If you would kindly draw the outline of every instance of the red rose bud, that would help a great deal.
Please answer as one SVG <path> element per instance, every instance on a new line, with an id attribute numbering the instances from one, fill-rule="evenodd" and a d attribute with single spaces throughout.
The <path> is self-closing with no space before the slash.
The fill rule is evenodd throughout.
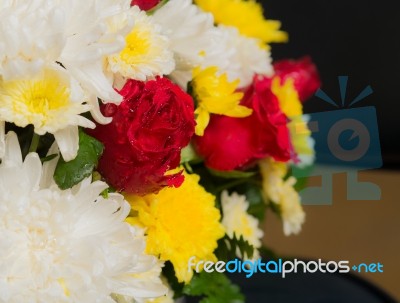
<path id="1" fill-rule="evenodd" d="M 298 60 L 284 60 L 278 61 L 274 64 L 275 74 L 281 78 L 283 84 L 287 78 L 293 78 L 295 87 L 299 94 L 299 99 L 303 102 L 312 96 L 321 85 L 319 74 L 317 68 L 309 57 L 304 57 Z"/>
<path id="2" fill-rule="evenodd" d="M 147 11 L 153 8 L 157 5 L 159 4 L 160 0 L 132 0 L 131 5 L 132 6 L 136 5 L 137 6 L 142 10 Z"/>
<path id="3" fill-rule="evenodd" d="M 182 148 L 188 145 L 194 133 L 195 126 L 193 101 L 191 97 L 166 78 L 159 78 L 146 83 L 133 80 L 129 80 L 119 93 L 125 98 L 119 106 L 111 104 L 102 105 L 101 109 L 104 115 L 114 117 L 109 125 L 100 125 L 88 132 L 102 142 L 105 147 L 104 152 L 99 162 L 98 169 L 107 182 L 118 190 L 140 195 L 156 192 L 166 186 L 180 186 L 184 179 L 182 172 L 165 175 L 167 171 L 178 167 L 180 163 L 180 153 Z"/>
<path id="4" fill-rule="evenodd" d="M 278 98 L 271 92 L 271 79 L 258 76 L 256 76 L 253 83 L 246 91 L 241 104 L 253 109 L 253 114 L 245 118 L 234 118 L 218 115 L 212 115 L 210 122 L 202 137 L 196 136 L 194 141 L 197 151 L 204 159 L 207 166 L 214 169 L 224 171 L 239 169 L 243 169 L 255 163 L 258 160 L 270 156 L 277 160 L 286 162 L 291 158 L 292 150 L 289 133 L 287 126 L 287 118 L 280 109 Z"/>

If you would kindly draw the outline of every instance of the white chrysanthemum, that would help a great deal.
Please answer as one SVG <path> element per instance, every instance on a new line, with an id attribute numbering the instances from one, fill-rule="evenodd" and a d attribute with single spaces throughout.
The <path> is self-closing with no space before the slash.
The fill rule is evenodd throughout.
<path id="1" fill-rule="evenodd" d="M 95 118 L 104 123 L 110 121 L 101 116 L 97 104 L 97 96 L 108 102 L 122 102 L 122 97 L 112 88 L 112 79 L 107 79 L 104 61 L 107 56 L 118 52 L 123 49 L 125 42 L 124 37 L 130 30 L 133 25 L 133 21 L 118 28 L 112 27 L 115 19 L 123 18 L 129 12 L 130 0 L 33 0 L 29 1 L 21 0 L 10 0 L 0 2 L 0 74 L 4 80 L 11 80 L 23 77 L 28 78 L 35 75 L 56 62 L 60 63 L 84 88 L 88 96 L 93 96 L 90 100 Z"/>
<path id="2" fill-rule="evenodd" d="M 244 195 L 240 195 L 235 192 L 229 195 L 227 191 L 223 191 L 221 197 L 221 203 L 223 215 L 222 222 L 228 236 L 232 238 L 236 235 L 238 237 L 243 236 L 243 239 L 253 246 L 256 249 L 255 254 L 256 258 L 258 255 L 257 249 L 262 246 L 261 240 L 264 234 L 262 230 L 259 227 L 259 220 L 248 213 L 249 203 Z"/>
<path id="3" fill-rule="evenodd" d="M 46 63 L 54 63 L 61 52 L 66 42 L 66 38 L 64 34 L 65 15 L 56 2 L 42 0 L 24 1 L 9 0 L 0 2 L 0 75 L 5 81 L 22 77 L 30 77 L 41 71 Z"/>
<path id="4" fill-rule="evenodd" d="M 14 123 L 18 126 L 25 127 L 33 124 L 35 133 L 42 135 L 48 132 L 54 134 L 63 156 L 66 161 L 73 159 L 77 155 L 79 137 L 78 134 L 78 126 L 89 127 L 94 128 L 94 123 L 79 114 L 90 111 L 90 106 L 86 103 L 85 95 L 78 83 L 73 79 L 69 75 L 65 70 L 57 66 L 45 70 L 31 78 L 25 79 L 18 79 L 5 81 L 0 79 L 0 115 L 1 125 L 5 121 Z M 4 152 L 4 135 L 0 140 L 0 157 Z M 4 134 L 4 126 L 1 131 Z"/>
<path id="5" fill-rule="evenodd" d="M 125 78 L 134 79 L 142 81 L 149 79 L 153 79 L 157 76 L 168 75 L 174 70 L 175 64 L 172 52 L 169 50 L 170 46 L 169 40 L 166 36 L 162 35 L 160 26 L 153 22 L 152 17 L 148 16 L 145 12 L 140 10 L 136 5 L 130 9 L 130 16 L 135 22 L 133 29 L 125 38 L 126 42 L 125 48 L 119 54 L 114 54 L 108 57 L 109 67 L 113 73 L 116 73 Z"/>
<path id="6" fill-rule="evenodd" d="M 215 26 L 212 14 L 206 13 L 202 11 L 195 5 L 193 5 L 191 0 L 170 0 L 153 14 L 153 20 L 161 26 L 163 33 L 171 40 L 171 48 L 174 53 L 176 63 L 176 67 L 174 71 L 171 75 L 172 79 L 182 87 L 186 88 L 187 83 L 192 79 L 192 72 L 195 67 L 200 67 L 204 68 L 212 66 L 217 66 L 223 71 L 231 64 L 235 64 L 231 59 L 235 49 L 226 48 L 223 42 L 225 37 Z"/>
<path id="7" fill-rule="evenodd" d="M 112 85 L 112 79 L 106 76 L 106 65 L 105 63 L 107 56 L 121 51 L 125 44 L 125 36 L 131 29 L 134 21 L 128 18 L 131 0 L 89 0 L 85 1 L 77 0 L 58 0 L 64 12 L 66 20 L 65 29 L 66 43 L 58 59 L 63 65 L 81 84 L 85 89 L 90 97 L 89 101 L 92 107 L 91 110 L 93 117 L 100 123 L 107 123 L 111 120 L 102 116 L 99 109 L 97 97 L 106 102 L 118 103 L 122 101 L 122 97 L 115 91 Z M 117 22 L 114 20 L 127 20 L 125 23 Z M 115 24 L 119 25 L 117 28 Z"/>
<path id="8" fill-rule="evenodd" d="M 224 34 L 225 48 L 228 49 L 235 49 L 236 51 L 231 59 L 232 64 L 228 66 L 226 70 L 224 70 L 228 75 L 231 80 L 238 79 L 240 80 L 239 88 L 246 87 L 252 83 L 255 74 L 270 76 L 273 76 L 273 71 L 271 54 L 268 49 L 260 47 L 260 42 L 256 39 L 250 38 L 243 36 L 239 33 L 238 29 L 221 25 L 217 28 Z"/>
<path id="9" fill-rule="evenodd" d="M 298 234 L 301 230 L 302 225 L 305 220 L 305 214 L 302 208 L 301 202 L 301 198 L 298 192 L 293 188 L 296 183 L 296 179 L 292 176 L 285 180 L 284 179 L 287 172 L 287 168 L 286 164 L 276 162 L 271 159 L 266 159 L 259 162 L 260 170 L 263 177 L 263 191 L 267 198 L 278 205 L 280 209 L 283 222 L 284 235 L 288 236 L 291 234 Z"/>
<path id="10" fill-rule="evenodd" d="M 88 178 L 72 189 L 62 191 L 55 185 L 52 178 L 56 160 L 44 163 L 44 170 L 37 153 L 30 153 L 23 162 L 17 136 L 13 133 L 8 133 L 6 140 L 6 151 L 0 166 L 0 302 L 15 303 L 28 302 L 37 303 L 88 302 L 111 303 L 110 293 L 115 293 L 140 298 L 156 297 L 164 294 L 166 290 L 159 278 L 160 268 L 153 268 L 157 265 L 156 258 L 145 254 L 145 240 L 142 229 L 131 227 L 124 221 L 130 210 L 129 205 L 120 194 L 110 194 L 106 199 L 100 195 L 107 185 L 99 181 L 92 183 Z"/>
<path id="11" fill-rule="evenodd" d="M 195 67 L 206 68 L 212 66 L 217 66 L 220 73 L 227 73 L 230 82 L 240 78 L 240 87 L 247 87 L 252 81 L 253 77 L 256 73 L 269 76 L 273 74 L 272 61 L 269 51 L 261 47 L 258 40 L 242 36 L 235 27 L 231 27 L 221 26 L 215 27 L 212 14 L 207 13 L 201 10 L 189 0 L 171 0 L 155 12 L 153 19 L 163 27 L 163 33 L 169 37 L 171 41 L 171 47 L 175 54 L 176 66 L 175 70 L 171 75 L 174 81 L 186 89 L 187 82 L 191 81 L 192 71 Z"/>

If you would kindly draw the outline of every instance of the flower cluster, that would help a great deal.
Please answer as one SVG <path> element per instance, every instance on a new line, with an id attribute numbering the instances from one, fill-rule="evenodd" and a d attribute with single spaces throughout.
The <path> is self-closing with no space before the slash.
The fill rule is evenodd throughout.
<path id="1" fill-rule="evenodd" d="M 206 297 L 207 302 L 244 302 L 236 287 L 226 287 L 228 293 L 221 297 L 217 287 L 230 284 L 223 274 L 213 274 L 211 283 L 202 267 L 193 270 L 187 266 L 189 259 L 216 261 L 226 261 L 230 258 L 254 259 L 261 255 L 263 244 L 260 223 L 268 207 L 281 215 L 285 234 L 298 233 L 305 218 L 291 171 L 291 167 L 303 168 L 312 164 L 314 159 L 313 143 L 302 105 L 320 85 L 318 73 L 310 58 L 272 62 L 271 43 L 286 42 L 288 38 L 279 21 L 265 19 L 262 5 L 253 0 L 9 0 L 0 2 L 0 302 L 89 302 L 170 303 L 181 295 Z"/>

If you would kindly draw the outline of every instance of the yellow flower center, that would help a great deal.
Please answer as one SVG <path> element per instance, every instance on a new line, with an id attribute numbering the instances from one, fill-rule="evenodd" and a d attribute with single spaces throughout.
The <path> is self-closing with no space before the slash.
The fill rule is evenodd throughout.
<path id="1" fill-rule="evenodd" d="M 47 113 L 51 110 L 59 109 L 65 106 L 69 103 L 69 89 L 63 86 L 59 86 L 59 83 L 54 79 L 48 79 L 44 80 L 27 82 L 25 88 L 20 92 L 21 102 L 26 104 L 30 112 L 35 113 L 39 113 L 43 114 Z"/>
<path id="2" fill-rule="evenodd" d="M 46 119 L 50 116 L 52 111 L 61 109 L 68 106 L 70 102 L 70 89 L 52 72 L 45 72 L 44 76 L 40 78 L 29 80 L 15 80 L 0 83 L 0 106 L 11 108 L 15 114 L 24 115 L 28 121 L 28 123 L 31 123 L 31 115 L 41 115 L 44 123 L 46 123 Z"/>
<path id="3" fill-rule="evenodd" d="M 120 58 L 127 64 L 134 64 L 141 63 L 137 59 L 149 53 L 149 50 L 151 46 L 150 37 L 151 33 L 147 31 L 144 31 L 139 28 L 135 27 L 131 33 L 127 35 L 126 39 L 126 45 L 124 49 L 120 52 Z"/>

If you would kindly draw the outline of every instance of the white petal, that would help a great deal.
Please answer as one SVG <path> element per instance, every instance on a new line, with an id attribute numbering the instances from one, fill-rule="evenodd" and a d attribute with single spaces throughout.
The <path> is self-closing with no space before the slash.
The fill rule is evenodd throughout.
<path id="1" fill-rule="evenodd" d="M 76 126 L 71 126 L 66 128 L 55 133 L 54 132 L 54 136 L 60 150 L 61 154 L 63 158 L 66 162 L 73 160 L 76 156 L 79 148 L 79 134 L 78 127 Z"/>
<path id="2" fill-rule="evenodd" d="M 42 164 L 39 157 L 37 153 L 29 153 L 26 157 L 23 164 L 24 171 L 25 171 L 30 183 L 32 189 L 38 189 L 41 178 L 42 168 Z"/>
<path id="3" fill-rule="evenodd" d="M 76 194 L 77 199 L 89 201 L 95 201 L 98 196 L 106 189 L 109 187 L 106 183 L 99 181 L 97 181 L 91 184 L 91 178 L 86 178 L 85 180 L 87 184 L 84 185 L 91 185 L 89 186 L 85 186 L 79 190 Z"/>
<path id="4" fill-rule="evenodd" d="M 53 155 L 57 155 L 55 158 L 49 161 L 44 162 L 43 165 L 42 178 L 41 176 L 40 187 L 42 188 L 46 188 L 51 186 L 54 182 L 53 176 L 56 168 L 59 157 L 59 149 L 56 142 L 54 142 L 50 148 L 47 154 L 47 156 Z"/>
<path id="5" fill-rule="evenodd" d="M 92 96 L 89 100 L 89 102 L 91 106 L 91 114 L 94 120 L 100 124 L 104 124 L 102 125 L 109 124 L 112 120 L 112 118 L 110 117 L 104 117 L 101 112 L 98 100 L 96 96 L 92 95 Z"/>
<path id="6" fill-rule="evenodd" d="M 80 81 L 85 88 L 92 92 L 95 92 L 97 96 L 107 102 L 112 102 L 118 104 L 122 101 L 122 96 L 116 92 L 113 88 L 111 83 L 106 77 L 103 71 L 102 64 L 100 61 L 99 63 L 86 66 L 82 65 L 78 67 L 72 66 L 66 66 L 73 76 Z"/>
<path id="7" fill-rule="evenodd" d="M 6 136 L 5 154 L 3 160 L 4 163 L 7 163 L 19 165 L 22 164 L 22 156 L 17 136 L 14 132 L 8 132 Z"/>
<path id="8" fill-rule="evenodd" d="M 126 285 L 126 287 L 122 287 L 116 291 L 118 294 L 139 298 L 147 298 L 158 297 L 162 296 L 166 294 L 168 290 L 169 289 L 160 283 L 152 283 L 148 281 L 145 282 L 147 283 L 139 283 L 141 282 L 134 283 L 137 285 Z M 146 288 L 143 287 L 145 284 Z"/>

